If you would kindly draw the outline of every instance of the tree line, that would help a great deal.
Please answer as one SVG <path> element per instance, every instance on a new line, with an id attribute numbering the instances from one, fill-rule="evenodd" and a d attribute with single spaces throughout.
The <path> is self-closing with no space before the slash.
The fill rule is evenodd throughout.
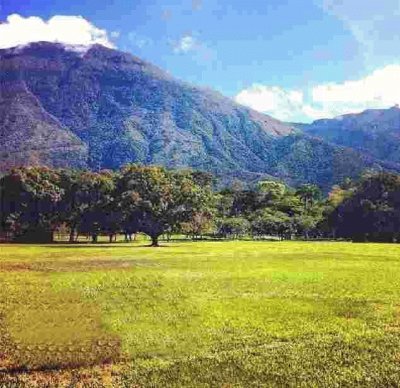
<path id="1" fill-rule="evenodd" d="M 38 242 L 52 242 L 54 233 L 62 227 L 68 229 L 70 242 L 76 242 L 80 234 L 90 235 L 93 242 L 97 242 L 99 235 L 108 235 L 111 243 L 117 234 L 123 233 L 128 242 L 135 233 L 144 233 L 150 237 L 153 246 L 157 246 L 161 235 L 184 234 L 194 239 L 206 236 L 217 238 L 235 238 L 250 237 L 254 239 L 262 239 L 273 236 L 280 239 L 303 238 L 343 238 L 358 241 L 400 241 L 400 176 L 389 173 L 366 174 L 358 181 L 354 182 L 348 179 L 340 185 L 334 186 L 328 195 L 324 196 L 316 185 L 306 184 L 293 189 L 278 181 L 262 181 L 249 190 L 237 182 L 224 190 L 214 191 L 214 179 L 211 174 L 197 171 L 173 170 L 157 166 L 128 165 L 117 171 L 103 171 L 97 172 L 35 167 L 15 169 L 0 179 L 1 225 L 2 231 L 10 234 L 15 241 Z"/>

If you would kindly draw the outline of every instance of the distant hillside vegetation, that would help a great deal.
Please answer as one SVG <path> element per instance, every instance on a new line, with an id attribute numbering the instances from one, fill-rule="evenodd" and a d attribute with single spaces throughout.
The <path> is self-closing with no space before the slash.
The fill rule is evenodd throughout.
<path id="1" fill-rule="evenodd" d="M 355 177 L 367 167 L 400 169 L 399 164 L 386 165 L 378 160 L 383 158 L 344 148 L 299 133 L 291 126 L 242 106 L 211 90 L 195 87 L 177 80 L 162 70 L 132 55 L 97 45 L 92 46 L 85 52 L 78 52 L 59 44 L 37 43 L 28 46 L 0 51 L 0 170 L 4 171 L 13 166 L 44 164 L 50 166 L 86 167 L 96 170 L 107 168 L 115 169 L 127 163 L 159 164 L 171 167 L 189 167 L 213 172 L 224 181 L 236 178 L 250 183 L 265 176 L 282 179 L 291 184 L 309 182 L 316 183 L 325 189 L 347 176 Z M 393 156 L 390 161 L 397 162 Z"/>
<path id="2" fill-rule="evenodd" d="M 349 114 L 332 119 L 328 119 L 318 120 L 308 125 L 300 124 L 301 129 L 307 133 L 316 136 L 333 143 L 353 148 L 362 152 L 367 153 L 376 158 L 390 162 L 396 163 L 400 163 L 400 109 L 397 105 L 389 109 L 370 109 L 358 114 Z"/>

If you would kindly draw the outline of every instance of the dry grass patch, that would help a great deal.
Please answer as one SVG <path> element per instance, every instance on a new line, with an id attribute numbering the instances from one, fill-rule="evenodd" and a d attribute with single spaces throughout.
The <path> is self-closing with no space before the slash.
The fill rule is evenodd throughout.
<path id="1" fill-rule="evenodd" d="M 96 304 L 85 301 L 77 292 L 68 292 L 60 293 L 52 290 L 49 280 L 41 276 L 35 276 L 27 287 L 24 295 L 12 295 L 6 303 L 2 305 L 1 334 L 1 342 L 0 371 L 37 370 L 78 367 L 112 362 L 118 360 L 121 355 L 121 342 L 118 336 L 106 331 L 101 320 L 101 310 Z"/>

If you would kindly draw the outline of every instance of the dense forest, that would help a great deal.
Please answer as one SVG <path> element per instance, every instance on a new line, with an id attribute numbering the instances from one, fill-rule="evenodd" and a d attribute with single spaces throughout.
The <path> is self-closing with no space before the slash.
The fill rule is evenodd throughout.
<path id="1" fill-rule="evenodd" d="M 128 165 L 117 171 L 107 170 L 96 172 L 38 167 L 16 168 L 0 179 L 1 209 L 1 232 L 11 240 L 23 242 L 52 242 L 54 233 L 61 228 L 68 231 L 70 243 L 76 242 L 79 235 L 91 236 L 92 242 L 97 242 L 100 235 L 107 235 L 111 243 L 117 234 L 123 234 L 128 242 L 137 232 L 150 236 L 153 246 L 158 246 L 160 236 L 183 234 L 194 239 L 204 238 L 303 239 L 349 239 L 355 241 L 373 241 L 400 242 L 400 176 L 390 173 L 366 173 L 358 182 L 347 179 L 341 184 L 333 187 L 326 197 L 316 185 L 305 184 L 293 189 L 278 181 L 267 180 L 261 181 L 252 189 L 245 188 L 238 182 L 221 191 L 215 191 L 215 178 L 209 173 L 186 170 L 173 170 L 156 166 Z"/>

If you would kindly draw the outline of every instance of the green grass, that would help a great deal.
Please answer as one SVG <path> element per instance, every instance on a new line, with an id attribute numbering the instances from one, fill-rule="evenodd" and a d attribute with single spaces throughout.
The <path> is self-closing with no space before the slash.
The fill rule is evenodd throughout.
<path id="1" fill-rule="evenodd" d="M 85 380 L 89 387 L 111 386 L 199 387 L 214 386 L 398 386 L 400 382 L 400 246 L 379 244 L 283 242 L 175 242 L 158 249 L 145 247 L 141 241 L 131 244 L 29 246 L 25 245 L 0 245 L 0 382 L 5 386 L 31 386 L 33 381 L 43 386 L 77 386 Z"/>

